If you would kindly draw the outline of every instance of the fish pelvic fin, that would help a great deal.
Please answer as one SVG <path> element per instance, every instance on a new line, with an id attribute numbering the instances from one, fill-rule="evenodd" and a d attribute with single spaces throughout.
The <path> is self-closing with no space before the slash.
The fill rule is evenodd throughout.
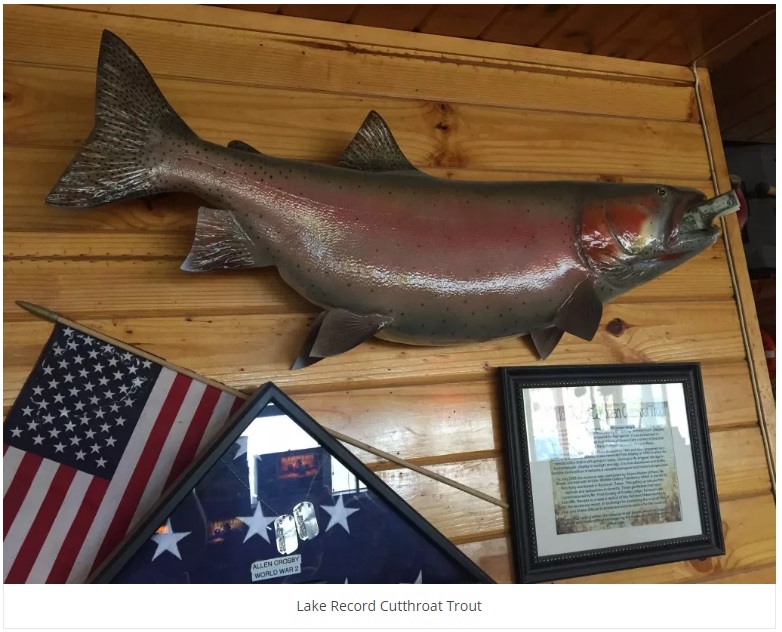
<path id="1" fill-rule="evenodd" d="M 592 340 L 599 326 L 603 310 L 603 305 L 595 290 L 591 281 L 585 280 L 580 283 L 559 309 L 555 319 L 555 325 L 560 329 L 585 340 Z"/>
<path id="2" fill-rule="evenodd" d="M 334 309 L 320 313 L 313 322 L 307 337 L 291 369 L 297 369 L 309 366 L 325 358 L 343 353 L 355 347 L 372 337 L 390 323 L 390 318 L 377 314 L 361 315 L 342 309 Z"/>
<path id="3" fill-rule="evenodd" d="M 46 198 L 48 205 L 83 208 L 98 206 L 126 198 L 149 196 L 166 190 L 160 180 L 167 145 L 185 138 L 196 140 L 196 136 L 172 108 L 162 94 L 150 74 L 136 54 L 117 36 L 104 29 L 101 42 L 97 71 L 95 120 L 93 129 L 82 148 Z"/>
<path id="4" fill-rule="evenodd" d="M 551 354 L 562 338 L 564 331 L 556 326 L 531 331 L 530 335 L 536 350 L 541 360 L 545 360 Z"/>
<path id="5" fill-rule="evenodd" d="M 264 246 L 252 240 L 231 211 L 201 207 L 199 210 L 194 241 L 190 252 L 181 267 L 182 270 L 196 272 L 233 269 L 266 267 L 275 264 L 267 254 Z"/>

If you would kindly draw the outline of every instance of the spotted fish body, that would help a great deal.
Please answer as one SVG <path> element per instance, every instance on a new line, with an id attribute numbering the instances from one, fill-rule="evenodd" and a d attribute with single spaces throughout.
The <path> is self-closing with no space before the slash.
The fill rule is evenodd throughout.
<path id="1" fill-rule="evenodd" d="M 171 108 L 136 55 L 115 35 L 104 32 L 99 60 L 95 130 L 46 200 L 51 204 L 75 207 L 97 206 L 121 199 L 178 190 L 197 194 L 210 205 L 200 209 L 194 245 L 182 268 L 193 271 L 276 266 L 282 278 L 298 293 L 325 310 L 315 321 L 295 365 L 300 367 L 347 350 L 373 335 L 408 344 L 444 345 L 530 334 L 542 357 L 548 356 L 565 330 L 589 340 L 594 334 L 605 302 L 683 262 L 714 242 L 717 232 L 713 227 L 679 232 L 689 208 L 704 197 L 697 191 L 659 185 L 624 185 L 588 182 L 465 182 L 433 178 L 415 169 L 404 157 L 383 120 L 372 111 L 336 166 L 269 157 L 238 141 L 223 147 L 198 138 Z"/>

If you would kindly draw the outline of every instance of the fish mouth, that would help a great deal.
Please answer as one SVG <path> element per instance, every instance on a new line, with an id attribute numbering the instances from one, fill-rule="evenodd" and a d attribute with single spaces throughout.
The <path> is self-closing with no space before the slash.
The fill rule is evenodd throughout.
<path id="1" fill-rule="evenodd" d="M 684 254 L 705 248 L 716 242 L 720 230 L 712 223 L 718 218 L 738 210 L 740 203 L 734 191 L 709 199 L 702 194 L 695 195 L 695 199 L 684 200 L 675 211 L 674 229 L 671 234 L 668 244 L 668 248 L 672 254 Z"/>

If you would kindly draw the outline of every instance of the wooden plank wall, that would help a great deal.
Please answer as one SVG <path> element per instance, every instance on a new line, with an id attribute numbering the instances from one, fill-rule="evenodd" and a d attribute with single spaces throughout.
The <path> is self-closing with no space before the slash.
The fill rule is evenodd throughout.
<path id="1" fill-rule="evenodd" d="M 775 121 L 776 47 L 775 34 L 773 33 L 761 39 L 713 72 L 712 77 L 714 96 L 716 104 L 721 133 L 724 140 L 748 142 L 775 142 Z"/>
<path id="2" fill-rule="evenodd" d="M 91 129 L 96 58 L 101 30 L 107 27 L 128 41 L 153 72 L 171 103 L 197 132 L 218 143 L 238 137 L 272 155 L 328 161 L 338 156 L 370 108 L 383 113 L 411 161 L 431 173 L 452 178 L 660 181 L 713 191 L 690 71 L 679 67 L 304 20 L 206 7 L 98 6 L 83 7 L 6 6 L 4 14 L 4 351 L 4 406 L 14 400 L 51 328 L 13 305 L 17 298 L 39 303 L 212 378 L 248 391 L 272 379 L 322 423 L 493 495 L 505 497 L 496 367 L 537 363 L 527 343 L 514 340 L 443 349 L 416 348 L 375 341 L 298 373 L 287 371 L 316 310 L 288 289 L 274 271 L 194 275 L 178 270 L 192 238 L 197 200 L 179 195 L 160 199 L 151 211 L 138 201 L 83 212 L 45 207 L 42 200 Z M 595 582 L 774 582 L 774 503 L 723 241 L 709 251 L 609 306 L 594 342 L 588 343 L 566 335 L 549 364 L 701 361 L 727 550 L 726 556 L 573 580 Z M 403 469 L 378 464 L 362 453 L 388 483 L 499 581 L 510 581 L 507 514 L 499 508 Z M 627 326 L 615 336 L 604 325 L 618 318 Z M 773 420 L 773 401 L 767 396 L 767 412 Z"/>
<path id="3" fill-rule="evenodd" d="M 215 5 L 315 19 L 537 47 L 688 66 L 695 62 L 714 71 L 715 99 L 724 139 L 746 142 L 775 142 L 775 7 L 771 5 L 472 5 L 374 5 Z"/>

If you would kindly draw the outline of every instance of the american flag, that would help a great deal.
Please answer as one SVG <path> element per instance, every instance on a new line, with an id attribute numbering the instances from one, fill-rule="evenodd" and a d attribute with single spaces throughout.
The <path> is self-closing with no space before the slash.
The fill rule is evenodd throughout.
<path id="1" fill-rule="evenodd" d="M 180 490 L 181 502 L 169 513 L 161 509 L 143 534 L 137 534 L 130 557 L 114 565 L 101 580 L 117 583 L 255 583 L 259 585 L 275 583 L 470 583 L 492 581 L 440 534 L 424 530 L 422 516 L 415 524 L 391 499 L 400 500 L 393 491 L 376 488 L 378 478 L 348 453 L 341 458 L 307 432 L 302 420 L 267 406 L 262 412 L 252 411 L 252 404 L 245 418 L 236 422 L 246 426 L 241 437 L 219 455 L 211 454 L 212 465 Z M 306 527 L 294 528 L 296 508 L 308 503 Z M 273 397 L 278 404 L 286 399 L 280 392 Z M 151 525 L 158 528 L 150 537 L 146 535 Z M 289 533 L 277 523 L 289 523 Z"/>
<path id="2" fill-rule="evenodd" d="M 58 323 L 4 424 L 3 486 L 4 574 L 5 583 L 50 583 L 83 582 L 153 505 L 169 485 L 211 440 L 243 400 L 216 388 Z"/>

